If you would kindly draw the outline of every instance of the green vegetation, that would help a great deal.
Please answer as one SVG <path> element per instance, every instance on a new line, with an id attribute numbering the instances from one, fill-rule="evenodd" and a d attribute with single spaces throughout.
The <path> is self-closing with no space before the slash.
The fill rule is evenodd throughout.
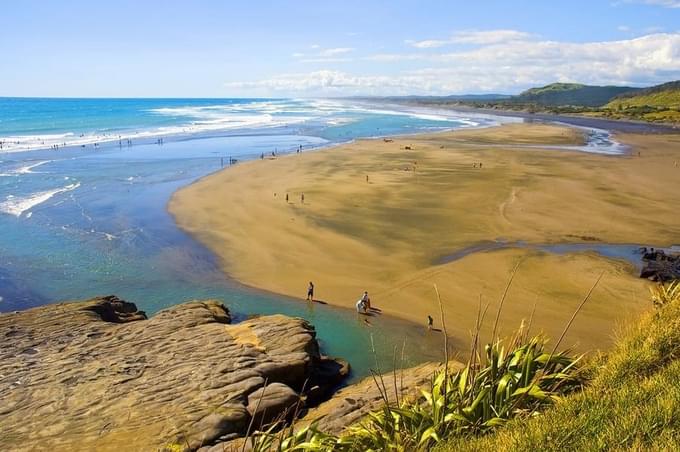
<path id="1" fill-rule="evenodd" d="M 680 446 L 680 319 L 680 281 L 652 289 L 652 299 L 657 308 L 632 325 L 621 335 L 616 347 L 608 356 L 598 356 L 579 368 L 580 358 L 572 358 L 565 352 L 555 354 L 555 347 L 548 353 L 545 338 L 531 337 L 522 328 L 506 349 L 500 340 L 486 345 L 481 362 L 479 353 L 475 353 L 463 370 L 450 374 L 445 369 L 434 376 L 429 389 L 416 400 L 389 401 L 385 392 L 385 406 L 339 436 L 325 434 L 312 425 L 297 431 L 292 426 L 276 432 L 276 425 L 264 432 L 255 432 L 249 439 L 254 451 L 296 451 L 307 450 L 328 451 L 391 450 L 396 451 L 429 450 L 508 450 L 677 450 Z"/>
<path id="2" fill-rule="evenodd" d="M 520 331 L 512 341 L 507 351 L 501 340 L 486 346 L 482 364 L 476 354 L 463 370 L 449 374 L 446 368 L 434 375 L 429 391 L 422 390 L 422 397 L 415 400 L 390 400 L 387 393 L 383 393 L 384 406 L 382 410 L 370 414 L 360 424 L 351 427 L 341 436 L 327 435 L 313 425 L 297 432 L 292 427 L 276 434 L 273 429 L 251 435 L 253 451 L 268 451 L 325 450 L 348 451 L 386 450 L 403 451 L 428 450 L 443 438 L 462 435 L 479 435 L 496 429 L 514 417 L 531 415 L 543 407 L 560 400 L 561 396 L 581 387 L 583 380 L 576 364 L 581 360 L 569 357 L 567 352 L 546 351 L 547 340 L 540 337 L 529 338 L 527 334 Z M 375 384 L 382 386 L 379 378 Z"/>
<path id="3" fill-rule="evenodd" d="M 636 88 L 611 86 L 590 86 L 581 84 L 569 83 L 554 83 L 538 88 L 532 88 L 523 92 L 519 95 L 513 98 L 511 102 L 523 104 L 533 104 L 543 106 L 569 106 L 592 107 L 599 107 L 606 104 L 615 97 L 621 94 L 637 90 Z"/>
<path id="4" fill-rule="evenodd" d="M 440 107 L 465 106 L 477 108 L 527 112 L 532 113 L 571 114 L 612 119 L 635 120 L 650 122 L 673 123 L 680 123 L 680 80 L 644 89 L 612 86 L 594 86 L 572 83 L 554 83 L 541 87 L 529 89 L 516 96 L 491 95 L 487 97 L 481 96 L 459 96 L 437 97 L 393 98 L 389 100 Z"/>
<path id="5" fill-rule="evenodd" d="M 634 324 L 622 335 L 616 347 L 608 357 L 595 360 L 590 366 L 594 377 L 584 391 L 568 397 L 540 416 L 513 421 L 494 434 L 476 438 L 466 437 L 451 438 L 438 450 L 508 450 L 679 450 L 680 444 L 680 358 L 680 283 L 676 282 L 653 291 L 653 298 L 658 309 L 650 313 Z"/>
<path id="6" fill-rule="evenodd" d="M 680 122 L 680 81 L 675 81 L 652 87 L 630 94 L 625 94 L 617 97 L 612 100 L 606 105 L 602 109 L 605 116 L 616 118 L 631 118 L 656 122 Z"/>
<path id="7" fill-rule="evenodd" d="M 605 107 L 612 109 L 635 107 L 662 107 L 680 109 L 680 81 L 674 81 L 637 91 L 633 93 L 620 95 L 609 102 Z"/>

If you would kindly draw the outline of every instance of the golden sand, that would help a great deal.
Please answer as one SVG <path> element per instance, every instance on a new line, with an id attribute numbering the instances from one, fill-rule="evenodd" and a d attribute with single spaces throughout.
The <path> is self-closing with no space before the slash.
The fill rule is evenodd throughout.
<path id="1" fill-rule="evenodd" d="M 168 204 L 180 227 L 199 239 L 221 258 L 225 272 L 244 284 L 304 299 L 308 281 L 315 281 L 317 299 L 351 309 L 364 290 L 369 290 L 373 304 L 386 313 L 425 324 L 428 313 L 440 324 L 433 284 L 437 284 L 442 297 L 450 334 L 466 343 L 481 305 L 490 304 L 485 324 L 488 331 L 513 266 L 522 261 L 501 313 L 502 333 L 509 333 L 536 308 L 531 328 L 557 338 L 574 310 L 600 273 L 605 272 L 602 280 L 571 329 L 565 343 L 584 349 L 608 347 L 618 322 L 649 307 L 647 283 L 635 277 L 631 265 L 590 253 L 556 255 L 520 248 L 475 253 L 449 263 L 438 265 L 442 257 L 476 244 L 497 240 L 538 244 L 592 242 L 667 245 L 680 240 L 680 168 L 673 165 L 680 157 L 680 135 L 618 135 L 617 139 L 634 147 L 629 155 L 616 157 L 571 151 L 530 148 L 517 145 L 582 144 L 583 136 L 575 129 L 550 125 L 513 124 L 490 129 L 468 130 L 383 140 L 364 140 L 330 149 L 241 164 L 210 176 L 176 193 Z"/>

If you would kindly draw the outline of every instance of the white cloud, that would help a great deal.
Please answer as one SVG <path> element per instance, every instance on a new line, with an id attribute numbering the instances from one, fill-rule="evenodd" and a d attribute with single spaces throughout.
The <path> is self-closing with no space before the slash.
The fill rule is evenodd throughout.
<path id="1" fill-rule="evenodd" d="M 522 41 L 530 38 L 532 35 L 524 32 L 513 30 L 492 30 L 488 31 L 462 31 L 455 33 L 451 40 L 454 43 L 464 43 L 471 44 L 486 45 L 512 41 Z"/>
<path id="2" fill-rule="evenodd" d="M 273 92 L 318 92 L 322 91 L 328 94 L 346 94 L 370 92 L 377 89 L 381 90 L 386 87 L 397 88 L 409 88 L 415 80 L 409 83 L 409 77 L 369 76 L 354 76 L 343 72 L 326 70 L 307 73 L 285 74 L 273 77 L 265 80 L 247 82 L 230 82 L 225 85 L 230 88 L 243 89 L 263 89 Z"/>
<path id="3" fill-rule="evenodd" d="M 339 56 L 345 55 L 353 51 L 353 48 L 343 47 L 323 49 L 318 45 L 310 45 L 310 48 L 315 50 L 315 52 L 309 53 L 296 52 L 292 54 L 292 57 L 298 59 L 299 62 L 306 63 L 327 63 L 346 62 L 351 61 L 351 58 L 343 57 Z"/>
<path id="4" fill-rule="evenodd" d="M 658 33 L 663 31 L 664 29 L 663 27 L 657 26 L 651 26 L 644 29 L 645 33 L 651 34 L 652 33 Z"/>
<path id="5" fill-rule="evenodd" d="M 528 87 L 559 81 L 581 82 L 594 84 L 649 85 L 680 78 L 680 33 L 658 33 L 631 39 L 600 42 L 563 42 L 526 38 L 493 43 L 463 50 L 443 52 L 418 52 L 403 54 L 379 54 L 363 57 L 364 61 L 380 63 L 372 74 L 359 75 L 327 70 L 281 75 L 264 80 L 227 83 L 228 88 L 255 92 L 264 95 L 306 95 L 401 94 L 446 94 L 466 92 L 514 92 Z M 409 71 L 399 71 L 401 61 L 410 61 L 409 66 L 423 66 Z"/>
<path id="6" fill-rule="evenodd" d="M 641 0 L 643 1 L 637 0 L 639 1 L 632 1 L 635 3 L 644 3 L 649 5 L 653 5 L 660 6 L 668 8 L 680 8 L 680 0 Z"/>
<path id="7" fill-rule="evenodd" d="M 353 60 L 350 58 L 323 57 L 314 57 L 312 58 L 304 58 L 299 60 L 299 62 L 304 63 L 330 63 L 349 62 Z"/>
<path id="8" fill-rule="evenodd" d="M 419 41 L 407 40 L 406 43 L 414 47 L 423 49 L 430 48 L 437 48 L 452 43 L 448 40 L 427 40 Z"/>
<path id="9" fill-rule="evenodd" d="M 450 38 L 443 40 L 432 39 L 419 41 L 409 40 L 404 42 L 413 47 L 422 49 L 439 48 L 447 45 L 460 44 L 487 45 L 511 41 L 525 40 L 531 38 L 531 34 L 515 30 L 505 29 L 489 30 L 485 31 L 469 30 L 455 32 Z"/>
<path id="10" fill-rule="evenodd" d="M 322 57 L 328 57 L 352 52 L 355 49 L 351 48 L 345 47 L 343 48 L 331 48 L 320 51 L 318 55 Z"/>
<path id="11" fill-rule="evenodd" d="M 625 25 L 621 25 L 617 27 L 617 30 L 622 32 L 626 32 L 630 31 L 630 27 Z"/>

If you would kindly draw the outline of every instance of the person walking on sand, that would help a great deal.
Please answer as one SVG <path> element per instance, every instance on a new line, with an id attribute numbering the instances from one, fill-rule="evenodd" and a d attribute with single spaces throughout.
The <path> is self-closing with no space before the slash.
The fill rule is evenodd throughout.
<path id="1" fill-rule="evenodd" d="M 307 292 L 307 296 L 306 300 L 309 301 L 314 301 L 313 296 L 314 298 L 314 285 L 312 281 L 310 281 L 309 284 Z"/>
<path id="2" fill-rule="evenodd" d="M 289 201 L 289 195 L 286 193 L 285 199 L 288 204 Z"/>
<path id="3" fill-rule="evenodd" d="M 303 192 L 301 195 L 301 203 L 304 204 L 305 198 L 305 196 Z"/>
<path id="4" fill-rule="evenodd" d="M 429 315 L 427 316 L 428 320 L 428 330 L 430 330 L 430 332 L 433 328 L 433 318 Z"/>

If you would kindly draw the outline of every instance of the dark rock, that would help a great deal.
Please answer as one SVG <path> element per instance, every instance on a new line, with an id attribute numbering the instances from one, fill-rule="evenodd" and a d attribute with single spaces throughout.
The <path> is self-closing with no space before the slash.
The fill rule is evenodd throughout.
<path id="1" fill-rule="evenodd" d="M 680 279 L 680 253 L 667 253 L 662 250 L 652 248 L 648 250 L 644 247 L 642 257 L 643 263 L 643 267 L 640 273 L 640 277 L 648 279 L 652 281 L 661 282 L 667 282 L 676 279 Z"/>
<path id="2" fill-rule="evenodd" d="M 139 311 L 134 303 L 131 303 L 121 300 L 115 296 L 112 295 L 96 299 L 88 306 L 83 309 L 90 310 L 98 314 L 103 321 L 114 323 L 123 323 L 127 322 L 147 319 L 146 315 L 143 311 Z"/>

